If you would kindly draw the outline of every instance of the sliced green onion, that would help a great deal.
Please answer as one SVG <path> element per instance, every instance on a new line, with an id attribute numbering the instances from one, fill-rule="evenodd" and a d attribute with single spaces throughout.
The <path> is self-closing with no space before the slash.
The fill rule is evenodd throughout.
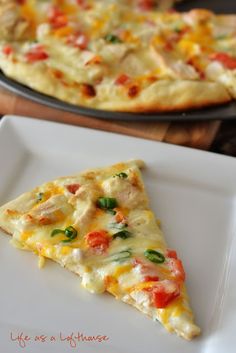
<path id="1" fill-rule="evenodd" d="M 68 238 L 61 241 L 65 243 L 66 243 L 71 241 L 75 239 L 77 236 L 77 230 L 72 226 L 68 226 L 70 227 L 65 228 L 65 230 L 59 229 L 54 229 L 51 234 L 51 238 L 52 237 L 56 235 L 61 233 L 66 234 L 64 235 Z"/>
<path id="2" fill-rule="evenodd" d="M 116 177 L 116 176 L 122 179 L 128 178 L 128 176 L 125 172 L 121 172 L 121 173 L 116 174 L 112 177 Z"/>
<path id="3" fill-rule="evenodd" d="M 151 249 L 147 249 L 144 253 L 145 257 L 150 260 L 150 261 L 155 263 L 159 263 L 159 264 L 164 262 L 165 260 L 165 259 L 164 255 L 157 251 Z"/>
<path id="4" fill-rule="evenodd" d="M 114 44 L 118 43 L 122 43 L 122 40 L 117 36 L 113 34 L 107 34 L 104 38 L 106 41 Z"/>
<path id="5" fill-rule="evenodd" d="M 124 239 L 126 239 L 132 236 L 131 232 L 127 231 L 128 230 L 124 230 L 120 231 L 114 234 L 113 233 L 113 237 L 112 235 L 113 239 L 119 238 Z"/>
<path id="6" fill-rule="evenodd" d="M 70 226 L 66 228 L 64 234 L 65 232 L 66 237 L 70 239 L 75 239 L 77 235 L 77 231 L 74 227 Z"/>
<path id="7" fill-rule="evenodd" d="M 97 205 L 99 208 L 107 210 L 108 209 L 112 209 L 118 206 L 117 200 L 114 198 L 104 197 L 100 197 L 97 201 Z"/>
<path id="8" fill-rule="evenodd" d="M 44 194 L 43 192 L 39 192 L 36 197 L 37 198 L 37 202 L 42 201 Z"/>
<path id="9" fill-rule="evenodd" d="M 113 254 L 111 257 L 111 261 L 117 262 L 119 261 L 123 261 L 130 258 L 132 256 L 132 252 L 128 249 L 126 250 L 124 250 L 118 253 Z"/>
<path id="10" fill-rule="evenodd" d="M 51 233 L 51 237 L 52 237 L 60 233 L 63 233 L 64 235 L 65 231 L 61 229 L 54 229 Z"/>

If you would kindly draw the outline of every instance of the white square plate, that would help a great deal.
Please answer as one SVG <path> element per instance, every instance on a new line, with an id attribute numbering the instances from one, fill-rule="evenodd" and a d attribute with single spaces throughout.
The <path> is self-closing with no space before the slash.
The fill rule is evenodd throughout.
<path id="1" fill-rule="evenodd" d="M 89 167 L 103 166 L 134 158 L 140 158 L 146 161 L 148 167 L 143 173 L 152 206 L 158 218 L 162 220 L 163 229 L 170 247 L 175 248 L 184 263 L 187 274 L 187 285 L 196 319 L 202 330 L 202 336 L 190 342 L 169 334 L 159 325 L 132 308 L 115 300 L 108 295 L 91 295 L 81 288 L 79 278 L 49 261 L 44 269 L 39 271 L 37 267 L 37 260 L 34 254 L 17 250 L 10 245 L 6 236 L 1 233 L 0 240 L 0 276 L 1 280 L 0 299 L 1 306 L 0 323 L 0 352 L 8 353 L 20 351 L 38 353 L 61 353 L 70 352 L 93 353 L 159 353 L 194 353 L 199 352 L 210 353 L 235 352 L 236 308 L 236 240 L 235 234 L 236 192 L 236 160 L 232 158 L 176 146 L 87 129 L 13 116 L 2 119 L 0 130 L 0 205 L 41 183 L 59 176 L 75 173 Z M 79 332 L 84 337 L 102 335 L 110 339 L 102 342 L 76 340 L 76 347 L 72 348 L 74 341 L 61 339 Z M 21 334 L 28 337 L 29 341 L 16 340 Z M 19 345 L 25 346 L 23 351 Z"/>

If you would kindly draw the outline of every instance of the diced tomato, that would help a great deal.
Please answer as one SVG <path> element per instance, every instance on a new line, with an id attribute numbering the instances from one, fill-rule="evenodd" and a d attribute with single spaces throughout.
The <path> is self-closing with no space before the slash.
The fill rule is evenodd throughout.
<path id="1" fill-rule="evenodd" d="M 92 98 L 96 96 L 96 91 L 94 87 L 95 86 L 93 86 L 89 84 L 85 84 L 85 83 L 80 85 L 81 91 L 82 94 L 87 98 Z"/>
<path id="2" fill-rule="evenodd" d="M 102 253 L 106 251 L 109 246 L 109 245 L 111 238 L 106 230 L 100 230 L 98 231 L 93 231 L 87 234 L 85 238 L 88 245 L 91 248 Z"/>
<path id="3" fill-rule="evenodd" d="M 165 281 L 159 282 L 152 287 L 151 291 L 152 295 L 153 303 L 156 308 L 164 308 L 171 302 L 180 295 L 180 291 L 178 286 L 174 281 L 166 280 Z"/>
<path id="4" fill-rule="evenodd" d="M 129 81 L 130 79 L 130 77 L 129 76 L 125 74 L 121 74 L 120 77 L 119 75 L 115 81 L 115 84 L 118 85 L 123 85 Z"/>
<path id="5" fill-rule="evenodd" d="M 159 277 L 157 276 L 146 276 L 143 278 L 143 282 L 158 281 L 159 281 Z"/>
<path id="6" fill-rule="evenodd" d="M 5 45 L 2 50 L 3 53 L 8 56 L 9 55 L 12 53 L 13 53 L 13 48 L 9 45 Z"/>
<path id="7" fill-rule="evenodd" d="M 169 267 L 174 277 L 177 281 L 182 282 L 185 280 L 185 273 L 182 262 L 181 260 L 173 258 L 170 258 L 168 262 Z"/>
<path id="8" fill-rule="evenodd" d="M 68 184 L 70 185 L 66 185 L 67 190 L 71 193 L 74 194 L 75 194 L 78 189 L 80 188 L 80 184 Z"/>
<path id="9" fill-rule="evenodd" d="M 67 25 L 68 21 L 66 14 L 58 7 L 57 6 L 53 6 L 49 9 L 48 18 L 48 19 L 50 23 L 53 28 L 58 28 L 63 27 Z"/>
<path id="10" fill-rule="evenodd" d="M 211 60 L 215 60 L 221 62 L 224 66 L 225 67 L 229 69 L 236 69 L 236 58 L 233 57 L 226 53 L 222 52 L 218 52 L 218 53 L 211 54 L 210 57 Z"/>
<path id="11" fill-rule="evenodd" d="M 27 61 L 31 63 L 37 61 L 42 61 L 48 59 L 49 55 L 47 54 L 42 46 L 36 46 L 29 50 L 25 55 Z"/>
<path id="12" fill-rule="evenodd" d="M 167 249 L 167 257 L 177 259 L 177 255 L 176 251 L 171 249 Z"/>
<path id="13" fill-rule="evenodd" d="M 128 95 L 130 98 L 134 98 L 135 97 L 139 94 L 140 90 L 139 86 L 135 84 L 131 85 L 128 89 Z"/>
<path id="14" fill-rule="evenodd" d="M 156 1 L 154 0 L 139 0 L 138 2 L 138 6 L 140 10 L 149 11 L 155 8 L 156 6 Z"/>

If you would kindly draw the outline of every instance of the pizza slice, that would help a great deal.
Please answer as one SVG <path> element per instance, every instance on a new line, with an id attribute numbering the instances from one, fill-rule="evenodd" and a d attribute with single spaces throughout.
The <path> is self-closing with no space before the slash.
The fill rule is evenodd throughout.
<path id="1" fill-rule="evenodd" d="M 6 204 L 0 208 L 0 226 L 3 231 L 12 235 L 11 243 L 18 248 L 35 252 L 39 258 L 39 264 L 41 268 L 47 258 L 55 261 L 81 277 L 82 286 L 92 293 L 100 293 L 107 291 L 120 300 L 133 306 L 153 319 L 160 322 L 169 332 L 173 332 L 188 340 L 200 334 L 200 329 L 194 322 L 193 316 L 185 286 L 185 272 L 181 261 L 174 250 L 167 247 L 165 240 L 154 215 L 150 208 L 141 175 L 140 170 L 145 164 L 141 161 L 130 161 L 104 168 L 89 170 L 74 176 L 64 177 L 46 183 L 22 195 Z"/>

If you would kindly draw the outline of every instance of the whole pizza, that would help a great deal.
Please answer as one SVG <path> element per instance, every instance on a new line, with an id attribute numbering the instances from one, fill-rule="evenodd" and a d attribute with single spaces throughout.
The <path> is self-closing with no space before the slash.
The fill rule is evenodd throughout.
<path id="1" fill-rule="evenodd" d="M 159 11 L 169 2 L 150 0 L 46 0 L 42 1 L 32 0 L 0 0 L 0 68 L 5 75 L 37 91 L 75 105 L 111 111 L 146 112 L 173 111 L 204 107 L 228 102 L 236 98 L 236 15 L 216 15 L 209 10 L 197 9 L 182 13 L 171 10 Z"/>

